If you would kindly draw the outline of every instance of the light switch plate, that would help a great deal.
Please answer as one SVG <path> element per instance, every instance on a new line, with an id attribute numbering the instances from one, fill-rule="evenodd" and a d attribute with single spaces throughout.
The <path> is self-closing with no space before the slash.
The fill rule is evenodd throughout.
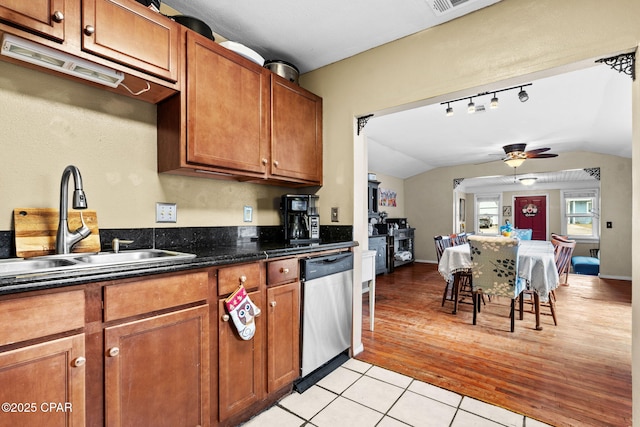
<path id="1" fill-rule="evenodd" d="M 175 203 L 162 203 L 158 202 L 156 205 L 156 223 L 177 223 L 177 207 Z"/>
<path id="2" fill-rule="evenodd" d="M 339 222 L 339 211 L 338 207 L 332 207 L 331 210 L 331 222 Z"/>
<path id="3" fill-rule="evenodd" d="M 244 206 L 243 214 L 243 218 L 244 222 L 252 222 L 252 212 L 253 210 L 251 206 Z"/>

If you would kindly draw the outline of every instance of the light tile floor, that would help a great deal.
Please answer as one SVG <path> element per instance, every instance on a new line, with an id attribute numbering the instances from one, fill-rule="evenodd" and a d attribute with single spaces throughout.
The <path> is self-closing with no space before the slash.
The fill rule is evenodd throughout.
<path id="1" fill-rule="evenodd" d="M 242 427 L 353 427 L 376 426 L 380 427 L 433 426 L 456 427 L 499 427 L 503 426 L 524 427 L 540 427 L 548 425 L 516 413 L 467 397 L 355 359 L 350 359 L 330 374 L 302 394 L 295 392 L 283 398 L 276 404 L 245 423 Z"/>

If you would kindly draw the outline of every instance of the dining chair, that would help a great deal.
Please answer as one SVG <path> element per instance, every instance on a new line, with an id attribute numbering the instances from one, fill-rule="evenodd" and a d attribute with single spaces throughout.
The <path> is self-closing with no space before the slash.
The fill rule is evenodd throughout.
<path id="1" fill-rule="evenodd" d="M 480 299 L 482 295 L 499 296 L 511 298 L 510 316 L 511 320 L 511 333 L 515 327 L 515 302 L 522 290 L 522 284 L 517 280 L 519 240 L 514 238 L 482 236 L 468 236 L 471 253 L 473 301 L 474 305 L 473 324 L 477 324 L 477 315 L 480 305 Z"/>
<path id="2" fill-rule="evenodd" d="M 434 238 L 435 249 L 436 249 L 437 260 L 439 263 L 445 249 L 454 246 L 454 241 L 450 235 L 435 235 Z M 452 287 L 453 283 L 452 281 L 446 280 L 442 301 L 442 307 L 447 299 L 448 293 L 451 297 L 450 299 L 454 299 L 454 292 Z"/>
<path id="3" fill-rule="evenodd" d="M 521 240 L 531 240 L 532 238 L 532 229 L 513 229 L 511 235 L 511 237 L 517 238 Z"/>
<path id="4" fill-rule="evenodd" d="M 460 245 L 467 243 L 467 233 L 463 232 L 464 233 L 460 233 L 452 235 L 452 238 L 455 246 Z"/>
<path id="5" fill-rule="evenodd" d="M 554 246 L 555 258 L 556 267 L 560 278 L 561 285 L 568 286 L 568 275 L 570 271 L 572 254 L 576 245 L 576 241 L 564 238 L 563 236 L 557 235 L 552 235 L 551 241 Z M 565 276 L 563 284 L 562 280 L 562 275 Z"/>

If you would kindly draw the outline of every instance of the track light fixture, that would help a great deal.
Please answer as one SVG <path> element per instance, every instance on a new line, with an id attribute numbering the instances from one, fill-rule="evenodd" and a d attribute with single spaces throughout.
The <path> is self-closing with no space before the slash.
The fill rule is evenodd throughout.
<path id="1" fill-rule="evenodd" d="M 498 99 L 495 92 L 494 92 L 493 96 L 490 102 L 490 107 L 491 109 L 495 109 L 498 108 Z"/>
<path id="2" fill-rule="evenodd" d="M 521 102 L 526 102 L 529 98 L 529 97 L 526 91 L 521 88 L 523 87 L 520 87 L 520 92 L 518 93 L 518 97 Z"/>
<path id="3" fill-rule="evenodd" d="M 453 109 L 451 108 L 449 103 L 447 103 L 446 115 L 448 116 L 452 116 L 453 114 Z"/>
<path id="4" fill-rule="evenodd" d="M 497 93 L 502 92 L 519 89 L 518 97 L 521 102 L 525 102 L 529 99 L 529 95 L 524 88 L 528 86 L 532 86 L 532 82 L 524 85 L 507 88 L 489 92 L 480 93 L 476 95 L 469 97 L 460 98 L 453 100 L 442 102 L 441 105 L 446 105 L 446 116 L 453 116 L 453 108 L 449 105 L 452 103 L 464 100 L 469 100 L 467 106 L 467 110 L 470 115 L 476 112 L 476 106 L 472 99 L 475 97 L 479 97 L 488 95 L 492 95 L 490 102 L 490 109 L 497 109 L 499 104 Z"/>

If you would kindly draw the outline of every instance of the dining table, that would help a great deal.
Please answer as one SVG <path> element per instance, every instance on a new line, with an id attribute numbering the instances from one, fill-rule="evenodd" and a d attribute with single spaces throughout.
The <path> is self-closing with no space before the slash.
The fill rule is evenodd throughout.
<path id="1" fill-rule="evenodd" d="M 540 301 L 547 302 L 551 292 L 557 288 L 559 283 L 559 277 L 555 262 L 554 246 L 550 241 L 530 240 L 520 240 L 518 247 L 518 277 L 522 289 L 533 291 L 536 322 L 536 330 L 541 330 L 540 319 Z M 448 282 L 453 281 L 454 308 L 453 313 L 457 314 L 459 288 L 462 274 L 470 272 L 472 267 L 470 247 L 467 243 L 450 247 L 445 249 L 438 264 L 438 271 Z"/>

